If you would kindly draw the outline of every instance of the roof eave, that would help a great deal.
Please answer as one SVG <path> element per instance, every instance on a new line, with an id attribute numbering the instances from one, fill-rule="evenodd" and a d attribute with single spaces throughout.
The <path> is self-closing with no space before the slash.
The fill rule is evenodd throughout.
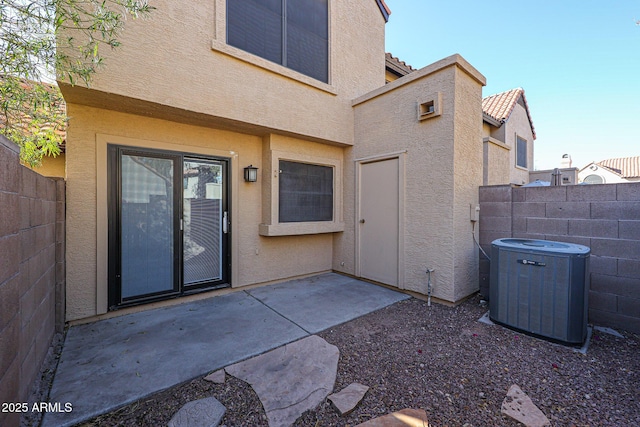
<path id="1" fill-rule="evenodd" d="M 392 60 L 389 60 L 389 58 L 386 58 L 385 63 L 386 68 L 391 71 L 398 75 L 400 77 L 409 74 L 415 70 L 413 70 L 408 69 L 404 68 Z"/>
<path id="2" fill-rule="evenodd" d="M 385 20 L 385 22 L 388 22 L 391 11 L 386 4 L 384 0 L 376 0 L 378 6 Z"/>
<path id="3" fill-rule="evenodd" d="M 484 112 L 483 113 L 483 121 L 493 126 L 498 127 L 502 126 L 503 123 L 500 121 L 491 116 Z"/>

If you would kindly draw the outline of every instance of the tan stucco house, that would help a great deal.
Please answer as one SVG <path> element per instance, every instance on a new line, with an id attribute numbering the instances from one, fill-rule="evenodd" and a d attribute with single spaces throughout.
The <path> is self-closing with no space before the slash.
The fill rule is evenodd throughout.
<path id="1" fill-rule="evenodd" d="M 128 22 L 121 49 L 106 58 L 107 66 L 98 72 L 90 88 L 59 83 L 71 118 L 66 141 L 67 217 L 67 320 L 72 321 L 194 298 L 238 288 L 329 271 L 335 271 L 426 295 L 428 269 L 432 269 L 433 298 L 455 303 L 478 290 L 477 257 L 471 233 L 482 175 L 482 88 L 486 79 L 460 55 L 453 55 L 385 85 L 385 23 L 390 13 L 382 0 L 320 0 L 259 3 L 247 0 L 214 0 L 210 2 L 157 1 L 151 19 Z"/>
<path id="2" fill-rule="evenodd" d="M 483 118 L 483 185 L 497 185 L 506 184 L 523 185 L 530 182 L 529 172 L 533 171 L 534 161 L 534 142 L 536 135 L 524 91 L 521 87 L 486 97 L 482 100 Z"/>

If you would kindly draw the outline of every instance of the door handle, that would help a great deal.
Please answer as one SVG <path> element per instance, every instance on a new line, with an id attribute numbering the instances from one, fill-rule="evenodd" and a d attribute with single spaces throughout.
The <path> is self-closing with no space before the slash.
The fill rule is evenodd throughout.
<path id="1" fill-rule="evenodd" d="M 223 215 L 222 228 L 223 233 L 226 234 L 228 233 L 228 213 L 226 210 Z"/>
<path id="2" fill-rule="evenodd" d="M 362 224 L 366 223 L 365 222 L 365 219 L 360 219 L 359 223 L 360 222 Z"/>

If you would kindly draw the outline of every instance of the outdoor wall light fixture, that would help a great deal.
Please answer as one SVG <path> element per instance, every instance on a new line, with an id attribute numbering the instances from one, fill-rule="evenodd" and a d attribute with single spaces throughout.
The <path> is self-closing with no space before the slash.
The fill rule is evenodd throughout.
<path id="1" fill-rule="evenodd" d="M 244 168 L 244 180 L 247 182 L 256 182 L 257 180 L 257 172 L 258 168 L 253 166 L 254 165 L 250 165 Z"/>

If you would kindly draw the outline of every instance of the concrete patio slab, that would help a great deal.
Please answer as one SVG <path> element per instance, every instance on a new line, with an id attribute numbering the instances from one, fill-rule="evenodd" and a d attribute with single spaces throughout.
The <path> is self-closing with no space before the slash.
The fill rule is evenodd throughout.
<path id="1" fill-rule="evenodd" d="M 250 290 L 250 294 L 311 334 L 317 333 L 333 326 L 343 323 L 410 297 L 402 293 L 345 276 L 333 273 L 328 273 Z"/>
<path id="2" fill-rule="evenodd" d="M 154 393 L 218 369 L 249 358 L 310 335 L 309 331 L 319 331 L 355 318 L 409 297 L 401 293 L 333 273 L 254 289 L 249 292 L 242 291 L 193 302 L 126 315 L 89 324 L 74 326 L 68 330 L 59 364 L 50 394 L 49 402 L 72 403 L 73 411 L 64 413 L 46 413 L 42 426 L 69 426 L 110 411 Z"/>
<path id="3" fill-rule="evenodd" d="M 240 292 L 213 298 L 124 316 L 69 328 L 51 391 L 50 402 L 71 402 L 74 411 L 67 413 L 48 413 L 44 418 L 43 426 L 66 426 L 85 420 L 143 397 L 243 359 L 259 354 L 307 335 L 303 330 L 245 293 Z"/>

